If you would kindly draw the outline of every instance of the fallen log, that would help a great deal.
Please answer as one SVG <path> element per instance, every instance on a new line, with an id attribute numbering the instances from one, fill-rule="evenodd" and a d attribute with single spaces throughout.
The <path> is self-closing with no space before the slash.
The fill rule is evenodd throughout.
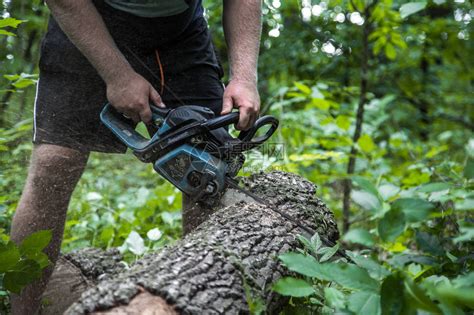
<path id="1" fill-rule="evenodd" d="M 175 244 L 158 252 L 144 256 L 128 270 L 108 275 L 95 286 L 86 290 L 82 295 L 65 313 L 70 314 L 190 314 L 249 313 L 249 300 L 262 300 L 268 313 L 276 313 L 287 300 L 269 290 L 272 284 L 281 277 L 290 274 L 275 258 L 280 254 L 300 247 L 296 236 L 303 233 L 298 226 L 266 206 L 253 202 L 239 192 L 229 190 L 223 198 L 223 203 L 228 205 L 212 213 L 209 218 Z M 321 201 L 315 197 L 316 187 L 308 181 L 296 175 L 280 172 L 262 173 L 243 179 L 246 188 L 268 201 L 271 205 L 295 218 L 299 223 L 309 227 L 333 242 L 337 240 L 339 235 L 333 215 Z"/>
<path id="2" fill-rule="evenodd" d="M 86 248 L 67 254 L 61 256 L 58 260 L 52 275 L 43 295 L 43 304 L 39 314 L 44 315 L 56 315 L 63 314 L 68 307 L 80 298 L 81 294 L 88 289 L 96 286 L 100 280 L 113 277 L 124 271 L 126 266 L 122 261 L 123 258 L 117 249 L 113 249 L 105 251 L 97 248 Z"/>

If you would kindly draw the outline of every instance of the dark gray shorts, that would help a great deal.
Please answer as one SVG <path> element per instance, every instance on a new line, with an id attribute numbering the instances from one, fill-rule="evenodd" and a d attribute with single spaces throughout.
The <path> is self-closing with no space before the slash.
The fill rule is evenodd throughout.
<path id="1" fill-rule="evenodd" d="M 218 114 L 222 107 L 223 86 L 221 80 L 223 74 L 215 53 L 206 21 L 202 16 L 194 17 L 196 8 L 193 4 L 185 13 L 174 16 L 162 18 L 141 18 L 115 9 L 100 1 L 94 1 L 117 45 L 135 70 L 149 81 L 157 89 L 167 107 L 176 107 L 184 104 L 206 106 Z M 83 151 L 118 152 L 125 152 L 125 148 L 100 121 L 99 114 L 106 101 L 106 86 L 90 63 L 68 39 L 52 17 L 49 24 L 47 33 L 42 42 L 40 63 L 40 77 L 37 88 L 34 112 L 34 131 L 33 142 L 37 144 L 44 143 L 60 145 Z M 161 74 L 156 55 L 158 51 L 166 88 L 162 89 Z"/>

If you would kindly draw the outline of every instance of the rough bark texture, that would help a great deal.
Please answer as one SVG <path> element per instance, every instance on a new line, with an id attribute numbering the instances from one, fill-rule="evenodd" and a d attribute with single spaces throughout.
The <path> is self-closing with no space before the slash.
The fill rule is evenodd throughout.
<path id="1" fill-rule="evenodd" d="M 249 312 L 248 299 L 261 299 L 266 303 L 268 313 L 272 313 L 280 307 L 283 299 L 269 290 L 273 282 L 288 273 L 279 263 L 276 256 L 299 246 L 296 236 L 302 232 L 295 224 L 286 220 L 266 206 L 256 203 L 236 202 L 241 194 L 234 191 L 225 196 L 232 205 L 219 209 L 197 228 L 175 244 L 160 251 L 142 258 L 127 271 L 100 281 L 98 285 L 84 292 L 81 298 L 67 310 L 66 314 L 79 314 L 108 311 L 113 314 L 143 314 L 150 310 L 149 305 L 160 305 L 162 300 L 152 300 L 153 296 L 161 297 L 171 308 L 152 314 L 216 314 L 220 313 L 233 314 Z M 338 237 L 338 231 L 332 214 L 319 199 L 314 196 L 316 188 L 313 184 L 296 175 L 279 172 L 259 174 L 243 180 L 246 188 L 264 198 L 276 207 L 292 216 L 300 223 L 308 226 L 334 242 Z M 140 304 L 137 300 L 150 301 Z"/>

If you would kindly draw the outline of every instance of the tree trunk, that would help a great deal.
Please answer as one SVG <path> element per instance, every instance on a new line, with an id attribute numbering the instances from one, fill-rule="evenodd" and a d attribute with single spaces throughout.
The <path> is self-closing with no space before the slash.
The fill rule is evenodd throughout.
<path id="1" fill-rule="evenodd" d="M 130 269 L 119 273 L 106 273 L 104 280 L 100 280 L 98 285 L 85 291 L 79 300 L 67 310 L 65 314 L 83 314 L 87 313 L 106 314 L 225 314 L 250 313 L 249 301 L 262 300 L 269 313 L 277 312 L 286 300 L 270 290 L 273 283 L 279 278 L 290 273 L 278 262 L 277 255 L 295 249 L 299 246 L 297 235 L 303 233 L 295 223 L 288 221 L 269 207 L 253 202 L 238 201 L 249 198 L 236 191 L 229 189 L 222 200 L 225 206 L 212 213 L 208 219 L 175 244 L 156 253 L 146 255 L 135 263 Z M 319 199 L 314 196 L 316 188 L 313 184 L 296 175 L 280 172 L 254 175 L 243 180 L 246 188 L 267 200 L 274 207 L 292 216 L 298 223 L 311 228 L 330 241 L 336 241 L 339 235 L 333 215 Z M 94 265 L 85 258 L 83 263 Z"/>
<path id="2" fill-rule="evenodd" d="M 360 93 L 356 116 L 356 124 L 352 140 L 353 140 L 349 156 L 349 159 L 347 167 L 347 177 L 343 182 L 343 233 L 345 233 L 349 230 L 350 224 L 350 215 L 352 184 L 351 176 L 354 174 L 356 165 L 356 158 L 358 151 L 356 147 L 357 142 L 362 134 L 362 128 L 364 120 L 364 116 L 365 106 L 367 102 L 367 96 L 369 81 L 369 61 L 371 57 L 369 45 L 369 38 L 372 32 L 372 22 L 371 20 L 373 7 L 377 4 L 378 0 L 374 0 L 362 11 L 365 22 L 363 26 L 362 41 L 362 50 L 360 76 Z M 352 6 L 359 12 L 355 5 Z"/>

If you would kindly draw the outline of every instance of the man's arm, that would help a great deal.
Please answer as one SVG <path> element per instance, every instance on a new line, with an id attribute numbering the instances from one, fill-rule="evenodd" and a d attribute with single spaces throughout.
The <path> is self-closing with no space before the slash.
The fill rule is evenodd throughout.
<path id="1" fill-rule="evenodd" d="M 46 0 L 50 10 L 64 32 L 73 43 L 92 64 L 106 83 L 107 87 L 107 97 L 110 103 L 120 112 L 128 116 L 137 122 L 141 120 L 148 123 L 151 119 L 151 112 L 148 105 L 150 100 L 158 106 L 164 106 L 158 92 L 141 76 L 135 72 L 116 45 L 100 15 L 91 0 Z"/>
<path id="2" fill-rule="evenodd" d="M 250 128 L 257 118 L 260 107 L 260 101 L 259 94 L 257 90 L 257 64 L 261 32 L 261 0 L 224 0 L 224 6 L 223 19 L 224 31 L 229 53 L 230 71 L 230 81 L 224 92 L 222 115 L 228 113 L 235 107 L 239 109 L 240 113 L 239 121 L 237 128 L 243 130 Z"/>

